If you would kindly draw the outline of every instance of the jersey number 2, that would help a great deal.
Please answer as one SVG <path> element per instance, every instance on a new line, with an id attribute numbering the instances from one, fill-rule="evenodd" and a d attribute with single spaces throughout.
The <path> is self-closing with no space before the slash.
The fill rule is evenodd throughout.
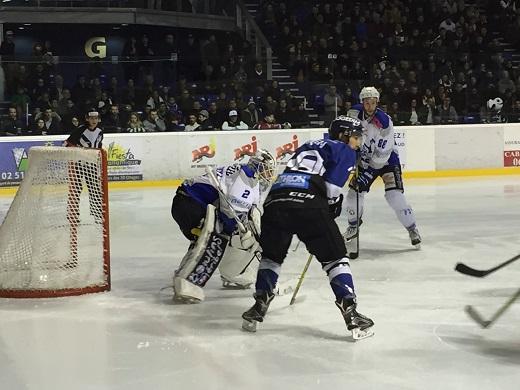
<path id="1" fill-rule="evenodd" d="M 250 194 L 250 191 L 249 190 L 245 190 L 242 195 L 241 197 L 245 199 L 247 199 Z"/>

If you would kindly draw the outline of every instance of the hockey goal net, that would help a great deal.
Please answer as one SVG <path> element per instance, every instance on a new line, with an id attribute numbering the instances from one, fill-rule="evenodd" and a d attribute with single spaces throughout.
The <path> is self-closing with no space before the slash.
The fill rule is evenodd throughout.
<path id="1" fill-rule="evenodd" d="M 102 150 L 71 147 L 34 147 L 29 150 L 29 167 L 0 228 L 0 297 L 27 298 L 55 297 L 99 292 L 110 289 L 109 232 L 106 152 Z"/>

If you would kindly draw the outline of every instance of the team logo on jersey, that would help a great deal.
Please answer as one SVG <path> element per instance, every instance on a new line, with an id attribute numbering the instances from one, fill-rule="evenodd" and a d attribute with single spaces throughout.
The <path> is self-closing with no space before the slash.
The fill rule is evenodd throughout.
<path id="1" fill-rule="evenodd" d="M 295 188 L 308 189 L 310 186 L 310 176 L 305 174 L 295 173 L 284 173 L 279 175 L 272 187 L 272 189 L 291 188 Z"/>
<path id="2" fill-rule="evenodd" d="M 212 158 L 215 156 L 216 152 L 216 147 L 214 139 L 210 139 L 210 141 L 208 145 L 201 146 L 201 147 L 192 151 L 192 162 L 198 163 L 202 161 L 203 158 Z"/>
<path id="3" fill-rule="evenodd" d="M 276 159 L 278 160 L 282 160 L 286 157 L 291 155 L 295 152 L 299 145 L 298 135 L 294 134 L 291 142 L 287 143 L 276 148 Z"/>
<path id="4" fill-rule="evenodd" d="M 252 136 L 251 138 L 251 142 L 247 144 L 243 145 L 238 148 L 234 149 L 234 160 L 241 160 L 246 156 L 250 156 L 254 155 L 257 151 L 257 140 L 256 136 Z"/>

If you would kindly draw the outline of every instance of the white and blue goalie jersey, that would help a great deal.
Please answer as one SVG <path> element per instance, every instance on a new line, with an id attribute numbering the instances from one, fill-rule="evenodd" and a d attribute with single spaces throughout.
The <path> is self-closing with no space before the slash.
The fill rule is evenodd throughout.
<path id="1" fill-rule="evenodd" d="M 260 186 L 254 170 L 246 164 L 235 164 L 216 168 L 213 171 L 219 183 L 220 187 L 232 206 L 232 212 L 226 200 L 221 199 L 218 191 L 209 176 L 206 174 L 187 180 L 182 183 L 181 190 L 204 206 L 211 204 L 215 206 L 219 211 L 219 218 L 223 224 L 225 233 L 231 234 L 236 228 L 236 222 L 233 217 L 233 210 L 241 220 L 247 220 L 247 214 L 253 205 L 260 206 L 261 194 Z"/>
<path id="2" fill-rule="evenodd" d="M 273 185 L 264 205 L 274 203 L 285 202 L 285 207 L 297 207 L 316 208 L 327 207 L 328 203 L 339 196 L 356 164 L 356 152 L 348 145 L 340 141 L 324 139 L 309 141 L 299 147 L 289 161 L 285 170 L 277 179 Z"/>

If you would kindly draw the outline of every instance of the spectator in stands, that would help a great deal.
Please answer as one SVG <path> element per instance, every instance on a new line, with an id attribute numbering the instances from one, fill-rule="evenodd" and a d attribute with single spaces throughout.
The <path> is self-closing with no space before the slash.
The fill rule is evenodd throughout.
<path id="1" fill-rule="evenodd" d="M 196 114 L 192 113 L 193 114 L 188 115 L 186 126 L 184 131 L 193 131 L 198 130 L 200 126 L 197 120 Z"/>
<path id="2" fill-rule="evenodd" d="M 516 98 L 514 103 L 512 111 L 509 113 L 508 118 L 508 122 L 513 123 L 520 123 L 520 98 Z"/>
<path id="3" fill-rule="evenodd" d="M 180 131 L 185 131 L 185 125 L 182 121 L 182 115 L 178 114 L 175 114 L 171 115 L 169 120 L 168 122 L 167 131 L 173 132 Z"/>
<path id="4" fill-rule="evenodd" d="M 47 135 L 55 135 L 62 134 L 61 123 L 61 117 L 49 107 L 43 111 L 38 114 L 35 118 L 36 122 L 39 119 L 43 119 Z"/>
<path id="5" fill-rule="evenodd" d="M 29 96 L 26 92 L 26 88 L 19 86 L 17 89 L 17 93 L 11 97 L 11 104 L 15 107 L 16 107 L 19 112 L 26 112 L 27 110 L 27 106 L 30 102 L 31 101 Z"/>
<path id="6" fill-rule="evenodd" d="M 241 119 L 245 122 L 248 127 L 252 129 L 257 124 L 258 124 L 262 117 L 261 111 L 256 107 L 256 104 L 253 98 L 251 98 L 248 103 L 248 105 L 246 109 L 242 111 Z M 230 106 L 230 108 L 234 108 L 232 107 Z"/>
<path id="7" fill-rule="evenodd" d="M 224 120 L 223 120 L 221 112 L 218 110 L 216 102 L 210 102 L 209 106 L 208 107 L 209 120 L 213 127 L 213 128 L 217 130 L 220 129 L 222 124 Z"/>
<path id="8" fill-rule="evenodd" d="M 238 119 L 238 113 L 236 110 L 232 110 L 229 112 L 229 116 L 228 120 L 223 122 L 222 126 L 222 130 L 246 130 L 249 128 L 247 124 L 242 121 Z"/>
<path id="9" fill-rule="evenodd" d="M 155 109 L 157 109 L 158 108 L 160 104 L 165 102 L 163 98 L 160 95 L 158 90 L 153 90 L 151 94 L 148 98 L 146 102 L 146 104 L 150 106 Z"/>
<path id="10" fill-rule="evenodd" d="M 45 123 L 45 121 L 41 118 L 37 119 L 36 120 L 30 131 L 30 135 L 48 135 L 48 132 Z"/>
<path id="11" fill-rule="evenodd" d="M 265 129 L 275 129 L 290 128 L 290 124 L 287 122 L 282 125 L 282 124 L 277 123 L 275 118 L 274 113 L 265 111 L 267 112 L 264 113 L 264 118 L 253 128 L 262 130 Z"/>
<path id="12" fill-rule="evenodd" d="M 8 112 L 8 117 L 1 121 L 0 135 L 12 136 L 17 135 L 22 135 L 23 132 L 25 132 L 25 126 L 18 114 L 16 107 L 9 107 Z"/>
<path id="13" fill-rule="evenodd" d="M 122 131 L 123 123 L 120 117 L 119 108 L 117 104 L 112 104 L 110 107 L 110 112 L 104 118 L 102 123 L 103 125 L 103 129 L 105 133 L 119 133 Z"/>
<path id="14" fill-rule="evenodd" d="M 337 89 L 335 85 L 330 85 L 327 90 L 326 94 L 324 96 L 324 109 L 326 117 L 326 124 L 330 123 L 333 119 L 337 117 L 340 110 L 343 104 L 342 97 L 337 93 Z"/>
<path id="15" fill-rule="evenodd" d="M 286 120 L 281 123 L 288 122 L 292 128 L 305 128 L 310 127 L 310 122 L 309 115 L 305 107 L 305 103 L 303 100 L 298 103 L 296 110 L 291 110 L 291 114 L 288 121 Z"/>
<path id="16" fill-rule="evenodd" d="M 410 103 L 410 107 L 407 111 L 403 113 L 404 119 L 404 124 L 407 125 L 420 125 L 422 124 L 420 120 L 420 114 L 417 105 L 417 101 L 416 99 L 412 99 Z"/>
<path id="17" fill-rule="evenodd" d="M 209 114 L 207 110 L 201 110 L 198 115 L 198 119 L 199 127 L 195 130 L 200 131 L 211 131 L 216 130 L 213 124 L 209 119 Z"/>
<path id="18" fill-rule="evenodd" d="M 157 110 L 153 109 L 151 109 L 146 120 L 142 123 L 147 132 L 164 132 L 166 129 L 166 125 L 164 121 L 158 116 Z"/>
<path id="19" fill-rule="evenodd" d="M 292 117 L 291 112 L 288 107 L 287 102 L 286 100 L 282 98 L 279 102 L 278 108 L 275 112 L 275 115 L 281 123 L 287 122 L 291 123 Z"/>
<path id="20" fill-rule="evenodd" d="M 442 124 L 449 124 L 458 123 L 458 117 L 457 113 L 455 109 L 451 104 L 451 100 L 448 96 L 444 97 L 443 102 L 438 108 L 440 120 L 441 125 Z"/>
<path id="21" fill-rule="evenodd" d="M 129 133 L 142 133 L 147 131 L 144 126 L 140 119 L 138 114 L 136 112 L 132 112 L 129 117 L 128 124 L 127 122 L 126 132 Z"/>

